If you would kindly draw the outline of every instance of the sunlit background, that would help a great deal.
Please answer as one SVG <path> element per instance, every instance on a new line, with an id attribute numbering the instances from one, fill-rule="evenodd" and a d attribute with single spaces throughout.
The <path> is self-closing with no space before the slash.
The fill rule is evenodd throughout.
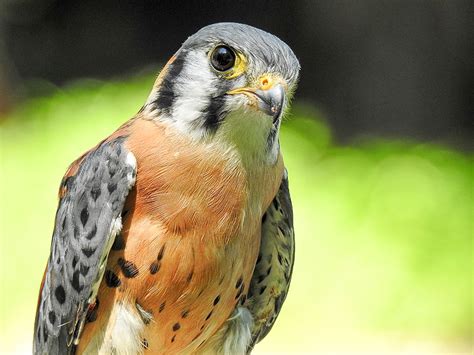
<path id="1" fill-rule="evenodd" d="M 291 46 L 302 62 L 301 83 L 292 111 L 282 127 L 281 143 L 289 175 L 294 208 L 297 244 L 295 268 L 290 292 L 274 329 L 255 349 L 255 354 L 471 354 L 473 349 L 472 277 L 473 263 L 473 186 L 472 132 L 474 67 L 472 61 L 473 37 L 469 30 L 469 1 L 374 1 L 221 1 L 217 3 L 194 1 L 185 6 L 172 1 L 120 3 L 113 1 L 0 1 L 0 342 L 0 353 L 30 353 L 38 289 L 49 252 L 59 182 L 69 163 L 128 119 L 141 107 L 162 64 L 170 57 L 184 39 L 205 24 L 231 20 L 251 24 L 277 34 Z"/>

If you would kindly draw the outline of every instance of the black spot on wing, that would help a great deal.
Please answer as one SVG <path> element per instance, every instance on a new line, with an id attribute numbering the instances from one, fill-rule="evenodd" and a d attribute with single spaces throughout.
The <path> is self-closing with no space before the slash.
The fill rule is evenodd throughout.
<path id="1" fill-rule="evenodd" d="M 107 188 L 109 192 L 109 193 L 113 193 L 117 188 L 117 184 L 115 183 L 109 183 L 107 186 Z"/>
<path id="2" fill-rule="evenodd" d="M 97 225 L 94 225 L 92 229 L 87 233 L 86 238 L 89 240 L 93 239 L 96 235 L 97 231 Z"/>
<path id="3" fill-rule="evenodd" d="M 50 323 L 53 325 L 54 325 L 56 319 L 56 315 L 54 311 L 50 311 L 48 314 L 48 318 Z"/>
<path id="4" fill-rule="evenodd" d="M 64 288 L 62 285 L 60 285 L 56 287 L 55 292 L 55 296 L 57 300 L 60 304 L 63 304 L 65 302 L 66 296 Z"/>
<path id="5" fill-rule="evenodd" d="M 73 279 L 72 277 L 71 283 L 72 287 L 78 292 L 82 291 L 83 287 L 83 286 L 81 283 L 81 277 L 80 272 L 81 271 L 77 270 L 73 273 Z"/>
<path id="6" fill-rule="evenodd" d="M 83 208 L 80 214 L 80 219 L 83 226 L 85 226 L 87 222 L 89 217 L 89 213 L 87 209 L 87 207 L 86 207 L 84 208 Z"/>
<path id="7" fill-rule="evenodd" d="M 97 186 L 92 188 L 90 193 L 91 197 L 95 202 L 101 194 L 101 191 L 100 186 Z"/>
<path id="8" fill-rule="evenodd" d="M 43 327 L 43 338 L 45 343 L 47 342 L 48 338 L 48 332 L 46 327 Z"/>
<path id="9" fill-rule="evenodd" d="M 81 250 L 84 255 L 88 258 L 92 256 L 95 253 L 96 249 L 97 248 L 85 247 L 87 248 L 82 248 Z"/>

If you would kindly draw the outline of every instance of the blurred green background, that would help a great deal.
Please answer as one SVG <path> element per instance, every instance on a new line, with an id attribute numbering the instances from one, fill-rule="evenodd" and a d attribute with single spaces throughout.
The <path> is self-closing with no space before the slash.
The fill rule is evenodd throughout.
<path id="1" fill-rule="evenodd" d="M 312 106 L 296 100 L 292 112 L 282 127 L 281 144 L 289 174 L 294 207 L 297 244 L 296 261 L 290 293 L 273 331 L 256 349 L 256 353 L 381 354 L 385 353 L 422 354 L 469 354 L 472 349 L 472 269 L 473 168 L 471 155 L 436 145 L 410 141 L 369 139 L 356 141 L 344 146 L 336 144 L 322 114 Z M 50 95 L 27 100 L 1 119 L 0 220 L 1 251 L 0 260 L 0 352 L 29 352 L 38 290 L 49 249 L 57 200 L 56 195 L 60 180 L 69 163 L 132 116 L 142 105 L 154 80 L 153 74 L 108 81 L 82 80 L 51 91 Z"/>

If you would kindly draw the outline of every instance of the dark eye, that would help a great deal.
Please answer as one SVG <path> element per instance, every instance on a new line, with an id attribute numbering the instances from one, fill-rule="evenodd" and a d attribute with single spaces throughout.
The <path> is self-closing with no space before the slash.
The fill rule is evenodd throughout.
<path id="1" fill-rule="evenodd" d="M 235 55 L 234 51 L 230 48 L 222 45 L 215 48 L 212 53 L 210 57 L 212 66 L 219 71 L 224 71 L 228 70 L 234 66 L 235 62 Z"/>

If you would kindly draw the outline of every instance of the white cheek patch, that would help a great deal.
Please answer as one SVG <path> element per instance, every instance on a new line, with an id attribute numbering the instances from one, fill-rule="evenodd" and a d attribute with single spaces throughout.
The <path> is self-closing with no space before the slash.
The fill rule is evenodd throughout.
<path id="1" fill-rule="evenodd" d="M 209 67 L 208 58 L 204 53 L 198 52 L 190 52 L 186 58 L 186 63 L 174 87 L 176 98 L 171 114 L 176 127 L 180 130 L 194 136 L 202 136 L 204 133 L 200 127 L 199 120 L 210 103 L 210 97 L 215 94 L 217 85 L 215 76 Z"/>

